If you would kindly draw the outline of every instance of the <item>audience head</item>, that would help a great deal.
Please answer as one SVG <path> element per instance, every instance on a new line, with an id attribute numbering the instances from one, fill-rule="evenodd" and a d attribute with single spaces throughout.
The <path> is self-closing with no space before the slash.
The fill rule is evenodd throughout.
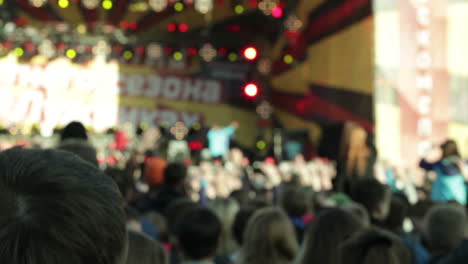
<path id="1" fill-rule="evenodd" d="M 165 213 L 169 235 L 170 237 L 174 237 L 177 234 L 178 230 L 178 223 L 182 218 L 183 220 L 184 215 L 192 209 L 197 207 L 197 204 L 187 199 L 179 199 L 170 203 L 165 212 Z"/>
<path id="2" fill-rule="evenodd" d="M 68 139 L 70 140 L 62 141 L 58 147 L 59 150 L 70 152 L 76 155 L 85 161 L 86 161 L 97 167 L 99 166 L 99 164 L 97 158 L 97 154 L 96 150 L 91 144 L 86 141 L 73 139 Z"/>
<path id="3" fill-rule="evenodd" d="M 456 247 L 459 242 L 463 240 L 465 234 L 467 217 L 464 208 L 461 206 L 453 204 L 443 204 L 432 207 L 426 216 L 424 225 L 425 227 L 425 238 L 431 252 L 440 253 L 447 253 Z"/>
<path id="4" fill-rule="evenodd" d="M 326 210 L 319 214 L 310 227 L 304 241 L 303 252 L 300 263 L 307 264 L 312 263 L 335 264 L 339 264 L 339 252 L 336 251 L 339 245 L 363 228 L 363 223 L 354 215 L 342 209 L 335 208 Z"/>
<path id="5" fill-rule="evenodd" d="M 301 217 L 308 213 L 311 207 L 312 199 L 309 199 L 309 195 L 306 190 L 300 187 L 290 186 L 287 186 L 284 191 L 281 198 L 281 203 L 282 207 L 285 211 L 290 217 Z"/>
<path id="6" fill-rule="evenodd" d="M 288 217 L 281 209 L 269 207 L 258 210 L 249 221 L 244 237 L 244 241 L 242 249 L 242 264 L 277 264 L 290 263 L 295 257 L 298 251 L 298 244 L 293 226 Z"/>
<path id="7" fill-rule="evenodd" d="M 169 234 L 168 225 L 166 220 L 163 215 L 160 214 L 152 211 L 147 213 L 146 213 L 144 217 L 150 221 L 150 222 L 155 228 L 157 232 L 158 237 L 160 241 L 167 242 L 169 241 Z"/>
<path id="8" fill-rule="evenodd" d="M 403 232 L 403 225 L 405 220 L 408 215 L 409 207 L 409 203 L 403 197 L 396 195 L 394 195 L 391 200 L 390 212 L 386 220 L 385 221 L 385 228 L 388 230 L 398 234 Z"/>
<path id="9" fill-rule="evenodd" d="M 86 129 L 82 123 L 75 121 L 74 121 L 65 126 L 66 127 L 62 130 L 61 137 L 61 141 L 64 141 L 70 139 L 76 139 L 87 140 L 88 138 L 87 132 Z"/>
<path id="10" fill-rule="evenodd" d="M 186 260 L 193 261 L 209 261 L 214 259 L 217 251 L 222 230 L 222 226 L 218 217 L 210 210 L 206 208 L 198 207 L 188 211 L 179 222 L 177 235 L 178 245 Z"/>
<path id="11" fill-rule="evenodd" d="M 120 191 L 122 196 L 127 200 L 131 200 L 133 196 L 134 188 L 134 184 L 131 178 L 131 176 L 127 175 L 126 171 L 121 169 L 115 168 L 107 168 L 105 171 L 106 175 L 110 176 L 115 182 L 117 185 Z"/>
<path id="12" fill-rule="evenodd" d="M 368 211 L 371 218 L 380 221 L 384 221 L 387 217 L 389 213 L 390 207 L 391 197 L 391 193 L 389 189 L 374 178 L 365 178 L 357 181 L 352 185 L 351 190 L 351 197 L 354 201 L 363 205 Z"/>
<path id="13" fill-rule="evenodd" d="M 145 235 L 141 233 L 133 231 L 128 231 L 128 255 L 126 264 L 167 264 L 167 257 L 164 249 L 160 243 Z"/>
<path id="14" fill-rule="evenodd" d="M 219 249 L 219 254 L 224 255 L 230 255 L 235 251 L 237 247 L 232 231 L 232 227 L 234 223 L 235 217 L 239 210 L 239 204 L 235 199 L 231 198 L 217 198 L 211 202 L 209 206 L 218 217 L 222 224 L 222 232 L 220 244 Z"/>
<path id="15" fill-rule="evenodd" d="M 343 205 L 341 208 L 346 211 L 352 214 L 359 219 L 360 222 L 362 223 L 363 227 L 369 227 L 370 225 L 370 218 L 367 209 L 362 205 L 358 203 L 354 202 L 350 202 L 350 203 Z"/>
<path id="16" fill-rule="evenodd" d="M 164 170 L 164 182 L 167 186 L 176 187 L 180 187 L 184 185 L 187 177 L 187 169 L 183 164 L 179 163 L 170 163 Z"/>
<path id="17" fill-rule="evenodd" d="M 233 235 L 238 245 L 241 246 L 243 245 L 244 237 L 245 230 L 250 219 L 252 217 L 256 210 L 254 207 L 247 207 L 240 209 L 235 218 L 232 229 Z"/>
<path id="18" fill-rule="evenodd" d="M 342 264 L 373 264 L 377 263 L 382 264 L 408 264 L 412 263 L 412 259 L 411 254 L 407 247 L 403 243 L 401 239 L 390 233 L 376 229 L 368 229 L 357 234 L 343 244 L 340 250 L 340 258 Z"/>
<path id="19" fill-rule="evenodd" d="M 124 263 L 126 256 L 127 235 L 125 227 L 125 217 L 122 198 L 117 188 L 110 178 L 93 166 L 72 154 L 55 150 L 28 150 L 20 148 L 14 148 L 0 153 L 0 241 L 0 258 L 10 264 L 31 263 L 40 263 L 57 264 L 61 263 L 78 264 L 92 263 L 99 264 L 119 264 Z"/>

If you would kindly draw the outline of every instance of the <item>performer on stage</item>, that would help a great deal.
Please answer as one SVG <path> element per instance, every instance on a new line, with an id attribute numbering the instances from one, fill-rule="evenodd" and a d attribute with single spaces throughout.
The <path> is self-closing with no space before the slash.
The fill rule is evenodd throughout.
<path id="1" fill-rule="evenodd" d="M 437 177 L 432 186 L 431 200 L 442 202 L 456 201 L 464 205 L 467 203 L 467 191 L 464 176 L 465 164 L 460 155 L 456 143 L 452 140 L 448 140 L 441 146 L 442 156 L 440 160 L 434 163 L 431 162 L 426 159 L 421 160 L 420 167 L 428 171 L 436 171 Z"/>
<path id="2" fill-rule="evenodd" d="M 229 126 L 222 128 L 215 124 L 208 132 L 207 136 L 209 145 L 209 149 L 213 158 L 219 158 L 226 154 L 229 149 L 229 144 L 236 130 L 239 126 L 238 122 L 232 122 Z"/>

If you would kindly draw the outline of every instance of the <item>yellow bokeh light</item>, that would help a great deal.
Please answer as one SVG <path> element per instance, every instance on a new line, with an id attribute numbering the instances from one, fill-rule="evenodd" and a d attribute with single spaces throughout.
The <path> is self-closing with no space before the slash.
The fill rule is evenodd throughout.
<path id="1" fill-rule="evenodd" d="M 288 55 L 285 55 L 283 59 L 286 64 L 292 64 L 294 61 L 294 57 L 292 55 L 286 54 Z"/>
<path id="2" fill-rule="evenodd" d="M 113 2 L 110 0 L 104 0 L 102 3 L 102 7 L 107 10 L 109 10 L 113 8 Z"/>
<path id="3" fill-rule="evenodd" d="M 67 8 L 68 7 L 70 3 L 69 0 L 59 0 L 58 3 L 59 7 L 63 8 Z"/>
<path id="4" fill-rule="evenodd" d="M 77 52 L 75 50 L 71 49 L 70 49 L 66 51 L 66 56 L 71 59 L 72 59 L 76 58 L 77 54 Z"/>
<path id="5" fill-rule="evenodd" d="M 245 9 L 242 5 L 236 5 L 234 9 L 235 13 L 239 15 L 244 13 Z"/>
<path id="6" fill-rule="evenodd" d="M 173 54 L 173 58 L 177 61 L 181 61 L 183 58 L 183 54 L 180 52 L 176 52 Z"/>
<path id="7" fill-rule="evenodd" d="M 17 56 L 20 57 L 24 55 L 24 51 L 23 49 L 18 47 L 18 49 L 17 47 L 14 51 Z"/>

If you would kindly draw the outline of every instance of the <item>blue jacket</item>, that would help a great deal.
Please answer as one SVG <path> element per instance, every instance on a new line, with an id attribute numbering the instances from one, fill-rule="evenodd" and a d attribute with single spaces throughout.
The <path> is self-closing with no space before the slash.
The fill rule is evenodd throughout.
<path id="1" fill-rule="evenodd" d="M 459 158 L 452 157 L 448 157 L 435 163 L 430 163 L 423 159 L 420 163 L 420 167 L 426 170 L 436 172 L 437 177 L 432 186 L 431 199 L 435 201 L 442 202 L 446 202 L 455 200 L 461 204 L 465 205 L 467 202 L 467 192 L 465 184 L 464 177 L 459 167 Z"/>

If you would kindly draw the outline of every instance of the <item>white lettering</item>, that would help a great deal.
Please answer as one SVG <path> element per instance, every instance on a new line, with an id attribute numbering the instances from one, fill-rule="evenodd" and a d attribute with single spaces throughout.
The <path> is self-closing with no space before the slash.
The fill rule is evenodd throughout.
<path id="1" fill-rule="evenodd" d="M 418 109 L 420 114 L 423 115 L 427 115 L 431 112 L 431 108 L 432 98 L 429 96 L 426 95 L 424 96 L 419 97 L 418 104 Z"/>
<path id="2" fill-rule="evenodd" d="M 424 74 L 422 75 L 418 75 L 416 78 L 416 88 L 420 90 L 424 90 L 427 91 L 432 90 L 433 86 L 433 79 L 432 75 L 428 74 Z"/>
<path id="3" fill-rule="evenodd" d="M 181 81 L 179 78 L 172 77 L 165 79 L 163 86 L 163 94 L 165 98 L 170 99 L 176 99 L 180 96 L 182 88 Z"/>
<path id="4" fill-rule="evenodd" d="M 420 119 L 419 118 L 417 125 L 417 131 L 419 136 L 430 136 L 432 133 L 432 121 L 430 118 L 424 117 Z"/>

